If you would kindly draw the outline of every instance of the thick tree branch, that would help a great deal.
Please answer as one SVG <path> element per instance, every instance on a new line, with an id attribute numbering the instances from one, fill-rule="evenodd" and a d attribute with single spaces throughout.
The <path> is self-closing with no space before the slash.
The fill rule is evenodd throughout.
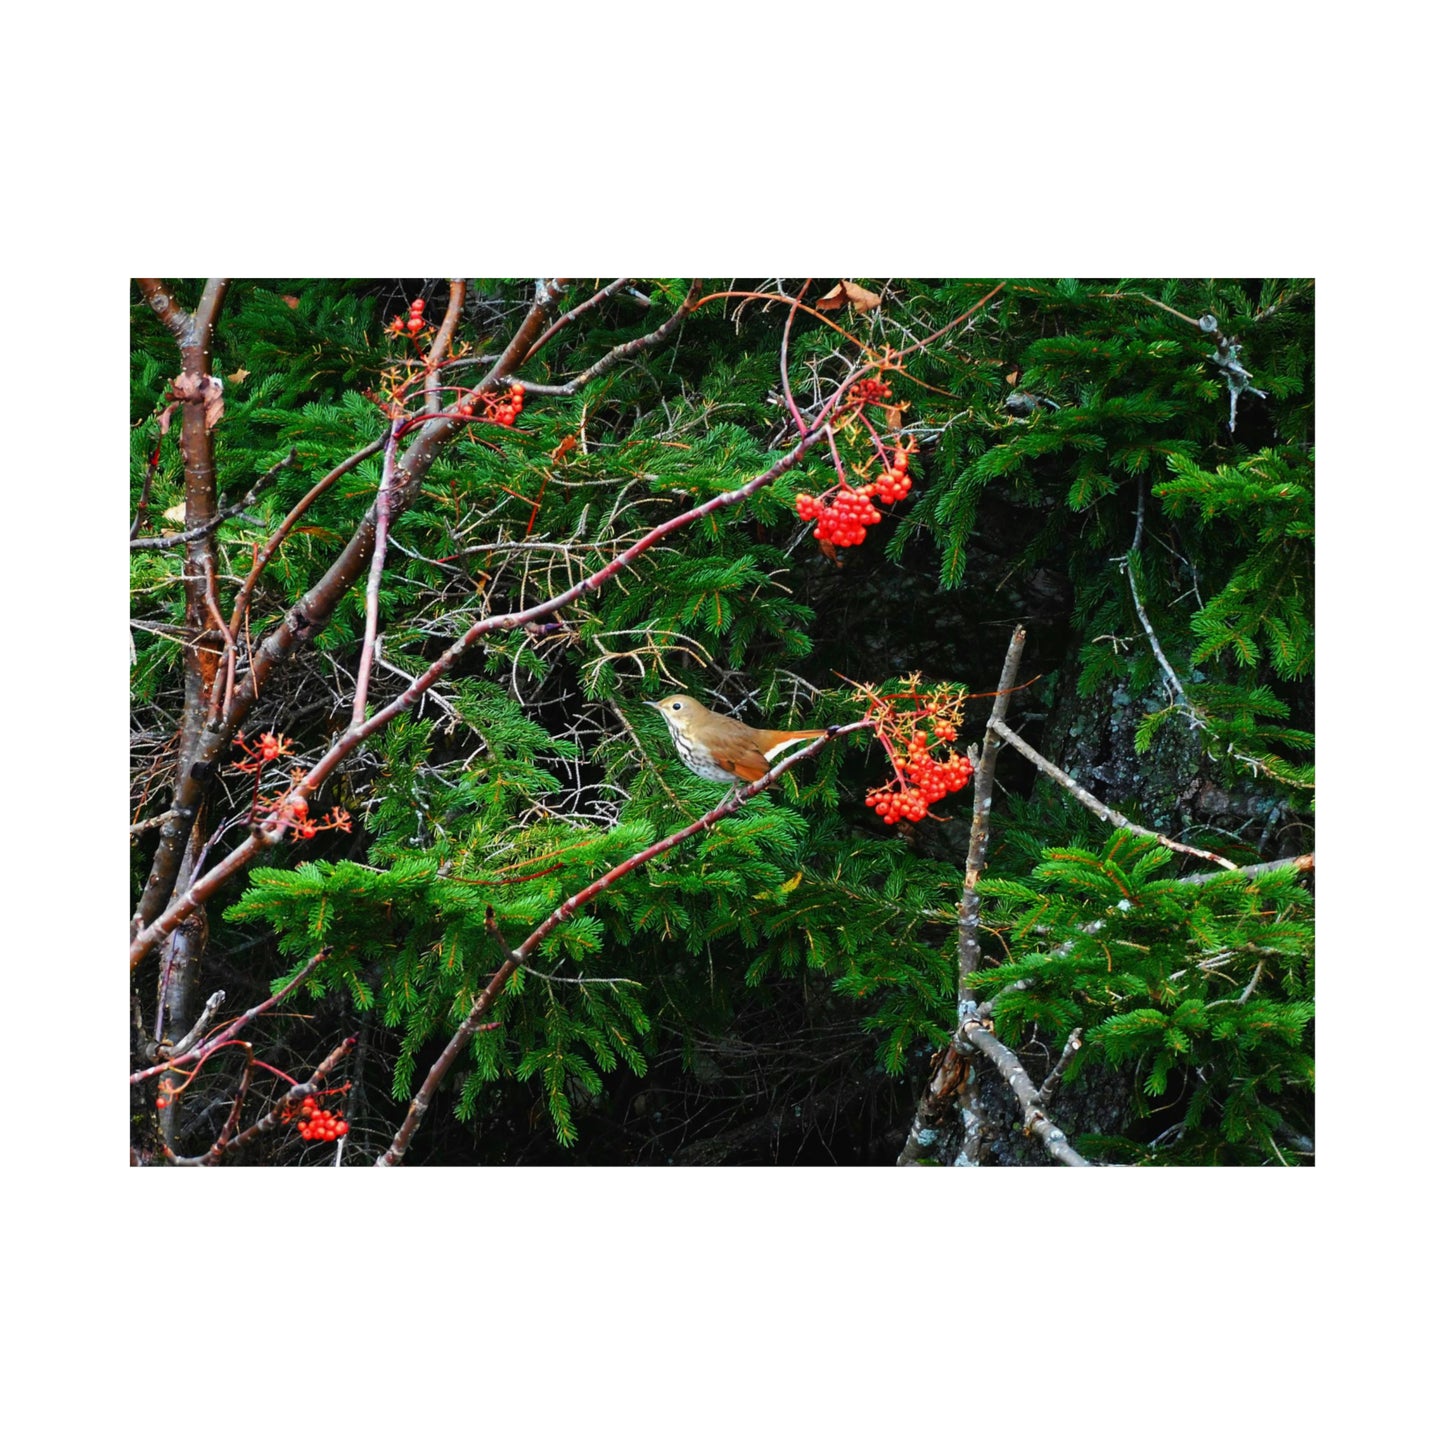
<path id="1" fill-rule="evenodd" d="M 1016 627 L 1007 651 L 973 779 L 974 807 L 963 891 L 958 910 L 957 943 L 958 973 L 958 1021 L 975 1014 L 975 996 L 967 980 L 981 964 L 981 947 L 978 938 L 981 904 L 977 886 L 986 862 L 991 830 L 992 793 L 1000 744 L 998 730 L 1005 716 L 1020 664 L 1027 632 Z M 968 1065 L 952 1039 L 935 1061 L 897 1164 L 908 1166 L 935 1157 L 956 1111 L 962 1117 L 965 1135 L 960 1147 L 971 1161 L 976 1147 L 978 1117 Z"/>
<path id="2" fill-rule="evenodd" d="M 185 543 L 184 573 L 186 645 L 182 653 L 185 671 L 184 700 L 172 793 L 174 818 L 162 827 L 147 883 L 132 921 L 132 931 L 160 911 L 179 874 L 188 836 L 195 823 L 201 800 L 201 789 L 189 786 L 194 777 L 219 658 L 218 649 L 203 642 L 209 627 L 208 575 L 214 575 L 216 558 L 215 520 L 217 512 L 212 403 L 218 385 L 210 375 L 215 322 L 229 283 L 223 278 L 208 281 L 195 315 L 186 311 L 159 280 L 145 279 L 138 282 L 143 295 L 177 340 L 181 351 L 182 379 L 189 382 L 182 402 L 180 447 L 183 456 L 187 530 L 197 534 Z"/>

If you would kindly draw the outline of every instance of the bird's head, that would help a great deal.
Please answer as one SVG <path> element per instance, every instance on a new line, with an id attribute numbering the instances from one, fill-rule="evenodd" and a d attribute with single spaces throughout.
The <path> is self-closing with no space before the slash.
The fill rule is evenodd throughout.
<path id="1" fill-rule="evenodd" d="M 707 716 L 709 712 L 703 705 L 687 695 L 675 694 L 656 701 L 648 700 L 647 704 L 658 710 L 668 721 L 670 726 L 674 724 L 686 725 Z"/>

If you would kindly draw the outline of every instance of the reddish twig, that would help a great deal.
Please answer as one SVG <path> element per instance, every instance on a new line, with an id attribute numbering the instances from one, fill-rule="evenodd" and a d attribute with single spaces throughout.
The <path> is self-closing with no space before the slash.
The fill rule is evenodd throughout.
<path id="1" fill-rule="evenodd" d="M 221 1154 L 239 1150 L 257 1138 L 287 1122 L 296 1106 L 316 1093 L 319 1086 L 332 1071 L 356 1046 L 357 1038 L 353 1036 L 343 1041 L 317 1068 L 306 1083 L 296 1085 L 261 1119 L 220 1149 Z"/>
<path id="2" fill-rule="evenodd" d="M 273 1007 L 297 988 L 332 953 L 329 947 L 321 950 L 310 959 L 295 976 L 274 994 L 242 1015 L 224 1028 L 218 1035 L 202 1044 L 179 1051 L 172 1058 L 130 1075 L 129 1084 L 135 1085 L 172 1069 L 194 1063 L 201 1063 L 217 1049 L 234 1040 L 246 1025 Z"/>
<path id="3" fill-rule="evenodd" d="M 234 689 L 236 648 L 234 639 L 220 611 L 219 597 L 216 591 L 214 562 L 207 556 L 202 559 L 205 582 L 205 596 L 207 611 L 225 643 L 223 655 L 225 666 L 224 675 L 218 667 L 213 687 L 206 723 L 210 726 L 230 704 Z M 224 694 L 221 686 L 224 676 Z"/>
<path id="4" fill-rule="evenodd" d="M 780 347 L 780 372 L 782 392 L 789 412 L 793 419 L 799 435 L 806 435 L 807 429 L 793 397 L 788 377 L 787 359 L 789 338 L 791 327 L 809 282 L 805 281 L 796 296 L 792 301 L 783 329 Z M 834 447 L 831 431 L 829 437 L 830 448 Z M 834 454 L 836 460 L 836 448 Z"/>
<path id="5" fill-rule="evenodd" d="M 389 427 L 381 436 L 340 463 L 310 489 L 296 504 L 284 520 L 259 548 L 254 557 L 252 567 L 236 596 L 230 626 L 233 634 L 239 631 L 252 593 L 261 573 L 280 546 L 312 505 L 342 477 L 386 446 L 391 434 Z"/>
<path id="6" fill-rule="evenodd" d="M 178 1166 L 208 1166 L 217 1163 L 228 1144 L 239 1119 L 245 1096 L 249 1088 L 255 1065 L 252 1047 L 243 1041 L 235 1041 L 231 1046 L 241 1048 L 245 1055 L 245 1061 L 230 1111 L 219 1135 L 207 1151 L 199 1156 L 183 1157 L 176 1155 L 169 1145 L 164 1145 L 164 1154 L 169 1162 Z M 172 1094 L 170 1107 L 175 1108 L 178 1095 Z"/>

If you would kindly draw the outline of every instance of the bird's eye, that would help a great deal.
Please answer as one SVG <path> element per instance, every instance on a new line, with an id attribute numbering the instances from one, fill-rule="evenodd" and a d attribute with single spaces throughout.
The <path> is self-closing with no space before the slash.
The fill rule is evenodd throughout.
<path id="1" fill-rule="evenodd" d="M 675 702 L 672 704 L 673 710 L 680 710 L 681 706 L 681 702 Z"/>

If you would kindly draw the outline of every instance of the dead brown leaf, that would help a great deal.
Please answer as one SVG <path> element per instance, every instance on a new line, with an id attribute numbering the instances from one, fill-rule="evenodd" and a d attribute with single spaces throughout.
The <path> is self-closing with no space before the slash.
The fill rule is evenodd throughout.
<path id="1" fill-rule="evenodd" d="M 862 314 L 880 305 L 882 298 L 849 280 L 843 280 L 815 304 L 818 310 L 826 312 L 840 309 L 844 304 L 850 304 L 857 313 Z"/>
<path id="2" fill-rule="evenodd" d="M 175 378 L 172 385 L 172 393 L 179 402 L 204 402 L 206 431 L 213 430 L 224 414 L 224 383 L 217 377 L 186 372 Z"/>
<path id="3" fill-rule="evenodd" d="M 239 384 L 245 381 L 250 374 L 248 370 L 243 367 L 226 377 L 227 381 L 233 384 Z"/>

